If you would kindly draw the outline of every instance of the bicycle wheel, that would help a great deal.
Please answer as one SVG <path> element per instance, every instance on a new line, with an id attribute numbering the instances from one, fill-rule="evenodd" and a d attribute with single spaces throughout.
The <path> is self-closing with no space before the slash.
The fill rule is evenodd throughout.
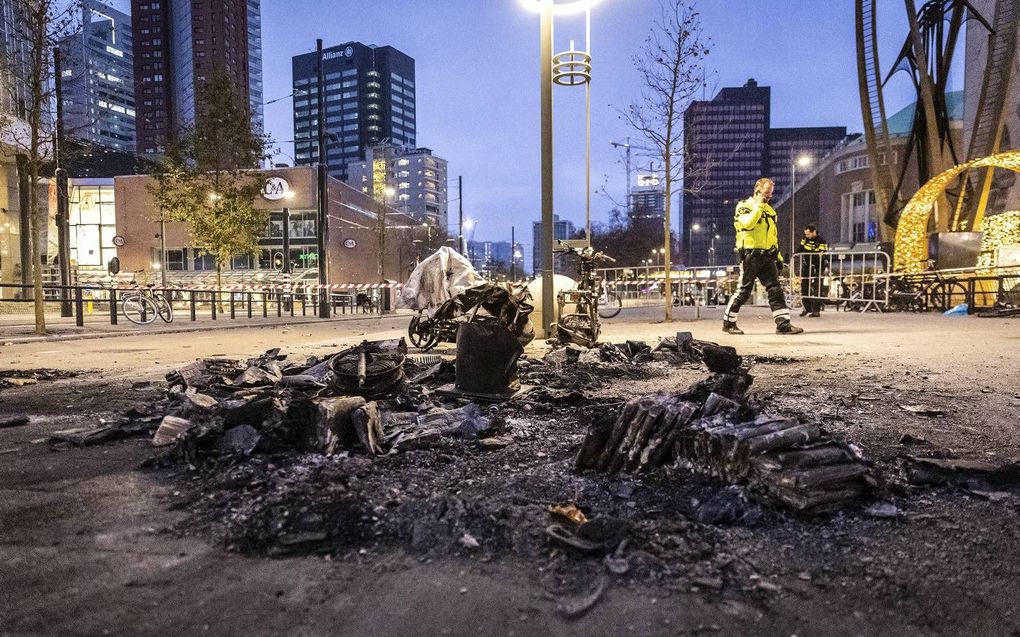
<path id="1" fill-rule="evenodd" d="M 139 325 L 146 325 L 152 323 L 156 318 L 158 314 L 158 309 L 153 301 L 139 293 L 133 293 L 123 297 L 122 304 L 122 311 L 125 317 L 130 321 Z"/>
<path id="2" fill-rule="evenodd" d="M 421 315 L 417 315 L 412 318 L 408 328 L 408 335 L 412 345 L 421 349 L 427 351 L 436 345 L 438 341 L 438 337 L 436 333 L 430 326 L 430 322 L 427 318 L 423 323 Z"/>
<path id="3" fill-rule="evenodd" d="M 613 293 L 607 291 L 605 295 L 599 298 L 598 314 L 601 318 L 606 319 L 614 318 L 622 311 L 622 301 Z"/>
<path id="4" fill-rule="evenodd" d="M 967 292 L 966 286 L 962 283 L 954 281 L 945 281 L 934 286 L 929 293 L 929 305 L 930 309 L 941 312 L 945 312 L 959 304 L 966 302 Z"/>
<path id="5" fill-rule="evenodd" d="M 171 323 L 174 317 L 172 304 L 170 302 L 163 294 L 159 293 L 154 295 L 153 301 L 156 306 L 159 317 L 166 323 Z"/>

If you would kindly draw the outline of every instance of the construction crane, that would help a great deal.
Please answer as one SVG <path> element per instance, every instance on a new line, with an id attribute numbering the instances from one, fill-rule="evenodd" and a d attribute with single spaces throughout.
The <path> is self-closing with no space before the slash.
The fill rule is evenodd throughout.
<path id="1" fill-rule="evenodd" d="M 653 149 L 641 146 L 631 145 L 630 136 L 627 136 L 624 142 L 620 142 L 610 141 L 610 145 L 617 149 L 621 148 L 625 149 L 626 190 L 626 201 L 627 211 L 629 215 L 631 205 L 633 181 L 632 178 L 632 160 L 631 149 L 649 152 L 658 152 Z"/>

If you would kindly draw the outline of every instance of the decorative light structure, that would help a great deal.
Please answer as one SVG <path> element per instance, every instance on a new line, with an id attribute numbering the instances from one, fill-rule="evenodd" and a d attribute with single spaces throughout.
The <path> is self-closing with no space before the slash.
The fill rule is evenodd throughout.
<path id="1" fill-rule="evenodd" d="M 986 168 L 1001 168 L 1020 173 L 1020 150 L 1013 150 L 973 160 L 953 167 L 932 178 L 917 191 L 904 208 L 898 223 L 895 238 L 895 250 L 894 271 L 903 272 L 918 272 L 924 270 L 928 257 L 927 244 L 929 223 L 934 203 L 938 200 L 948 185 L 961 174 L 971 169 Z"/>
<path id="2" fill-rule="evenodd" d="M 1010 211 L 984 217 L 981 226 L 982 237 L 978 264 L 978 268 L 990 268 L 999 265 L 996 261 L 996 253 L 999 248 L 1009 246 L 1020 246 L 1020 211 Z"/>

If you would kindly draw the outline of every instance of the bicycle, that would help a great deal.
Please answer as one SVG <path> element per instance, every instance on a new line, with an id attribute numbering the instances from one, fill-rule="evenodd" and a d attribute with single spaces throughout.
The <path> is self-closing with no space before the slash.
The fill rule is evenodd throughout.
<path id="1" fill-rule="evenodd" d="M 147 325 L 153 322 L 158 317 L 168 324 L 173 321 L 173 307 L 162 291 L 156 291 L 154 284 L 147 284 L 139 287 L 133 278 L 130 284 L 137 287 L 133 290 L 125 293 L 122 297 L 121 306 L 123 315 L 130 321 L 138 325 Z M 137 271 L 136 274 L 144 271 Z"/>
<path id="2" fill-rule="evenodd" d="M 601 328 L 599 307 L 601 285 L 595 274 L 596 264 L 600 261 L 616 262 L 613 258 L 588 246 L 579 250 L 560 240 L 557 252 L 576 255 L 580 258 L 579 269 L 579 278 L 577 288 L 557 294 L 559 322 L 553 325 L 553 332 L 561 343 L 571 342 L 586 347 L 592 347 L 598 340 Z M 569 304 L 575 305 L 575 312 L 564 314 L 564 307 Z M 619 311 L 620 307 L 608 309 Z"/>
<path id="3" fill-rule="evenodd" d="M 529 302 L 531 298 L 527 288 L 529 281 L 521 285 L 506 283 L 487 283 L 468 289 L 444 303 L 431 315 L 423 309 L 413 316 L 408 327 L 408 336 L 411 344 L 427 352 L 442 342 L 455 343 L 459 325 L 464 322 L 496 323 L 507 327 L 524 346 L 535 337 L 528 316 L 533 309 Z"/>

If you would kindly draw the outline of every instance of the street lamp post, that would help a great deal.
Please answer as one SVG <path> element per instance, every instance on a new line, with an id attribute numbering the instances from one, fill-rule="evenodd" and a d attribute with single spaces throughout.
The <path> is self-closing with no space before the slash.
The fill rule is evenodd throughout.
<path id="1" fill-rule="evenodd" d="M 688 266 L 689 267 L 693 266 L 693 237 L 694 233 L 700 230 L 701 226 L 695 223 L 690 226 L 690 231 L 688 237 Z"/>
<path id="2" fill-rule="evenodd" d="M 591 59 L 589 51 L 572 50 L 553 56 L 553 28 L 554 14 L 584 13 L 586 20 L 586 50 L 590 41 L 590 9 L 598 0 L 522 0 L 524 6 L 540 11 L 540 89 L 541 199 L 542 219 L 539 245 L 542 267 L 542 333 L 547 339 L 551 334 L 551 327 L 554 317 L 554 272 L 553 255 L 554 231 L 553 225 L 554 209 L 553 186 L 553 82 L 565 86 L 589 85 L 591 77 Z M 590 244 L 589 215 L 590 193 L 586 191 L 586 237 Z M 590 111 L 590 92 L 586 99 L 586 116 Z M 586 152 L 590 154 L 590 137 L 586 141 Z M 586 184 L 590 183 L 590 177 L 586 177 Z"/>
<path id="3" fill-rule="evenodd" d="M 796 252 L 795 242 L 796 236 L 796 167 L 807 168 L 811 162 L 811 157 L 807 155 L 802 155 L 791 163 L 791 229 L 790 233 L 791 237 L 790 257 Z"/>

